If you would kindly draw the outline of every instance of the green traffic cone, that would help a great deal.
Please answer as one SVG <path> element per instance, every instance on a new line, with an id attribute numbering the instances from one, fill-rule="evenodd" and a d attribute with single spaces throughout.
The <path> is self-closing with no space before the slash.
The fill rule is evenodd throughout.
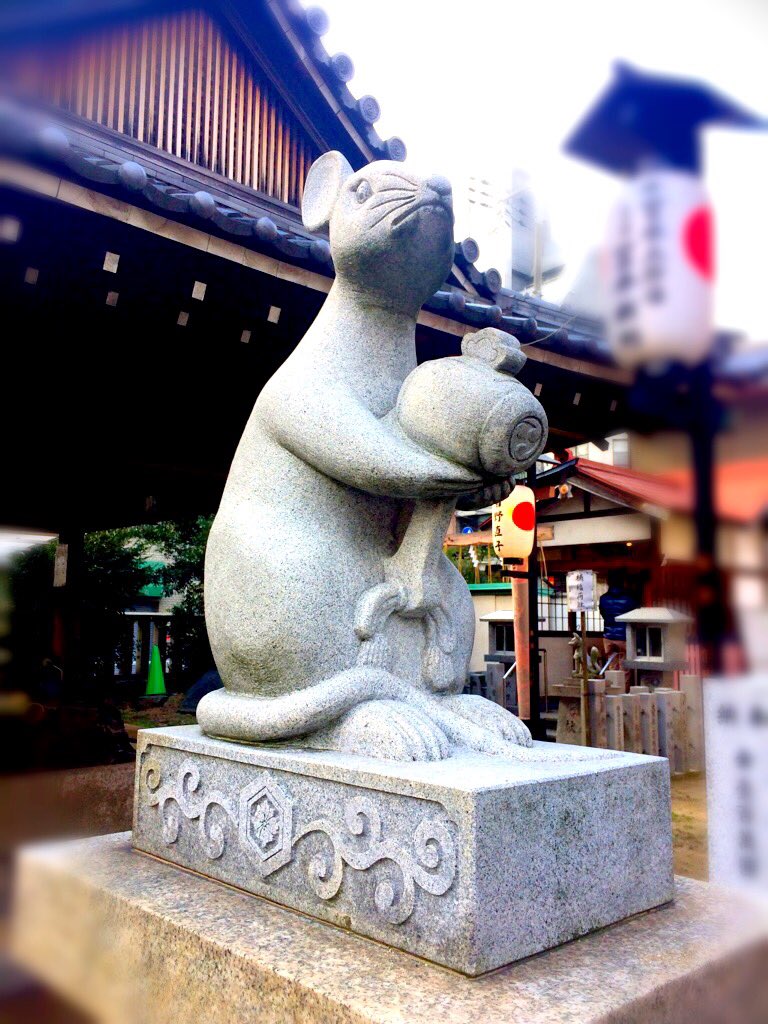
<path id="1" fill-rule="evenodd" d="M 159 647 L 155 644 L 152 649 L 149 672 L 145 696 L 155 696 L 166 695 L 166 688 L 162 668 Z"/>

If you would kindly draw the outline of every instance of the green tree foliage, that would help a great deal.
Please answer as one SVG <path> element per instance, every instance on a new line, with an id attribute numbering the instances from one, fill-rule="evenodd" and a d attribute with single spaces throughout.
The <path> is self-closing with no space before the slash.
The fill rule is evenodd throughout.
<path id="1" fill-rule="evenodd" d="M 161 584 L 165 595 L 177 595 L 179 600 L 173 611 L 174 662 L 186 678 L 185 682 L 193 681 L 200 675 L 214 666 L 204 622 L 203 591 L 204 556 L 213 516 L 199 516 L 192 519 L 154 524 L 138 528 L 139 535 L 162 557 L 162 563 L 154 568 L 154 579 Z"/>
<path id="2" fill-rule="evenodd" d="M 162 586 L 166 595 L 175 594 L 180 596 L 178 608 L 191 615 L 203 615 L 203 576 L 205 549 L 213 516 L 199 516 L 192 519 L 154 524 L 136 528 L 136 534 L 162 556 L 164 564 L 154 567 L 154 577 Z"/>
<path id="3" fill-rule="evenodd" d="M 152 570 L 147 564 L 148 544 L 129 527 L 86 534 L 84 540 L 84 577 L 82 589 L 82 649 L 84 654 L 86 675 L 92 679 L 106 679 L 112 676 L 117 644 L 126 642 L 124 612 L 134 604 L 143 587 L 152 582 Z"/>
<path id="4" fill-rule="evenodd" d="M 147 564 L 149 546 L 146 540 L 132 528 L 122 528 L 85 534 L 84 543 L 84 571 L 83 604 L 85 612 L 97 615 L 120 614 L 134 603 L 142 588 L 150 584 L 153 578 L 152 570 Z"/>
<path id="5" fill-rule="evenodd" d="M 86 681 L 110 677 L 118 644 L 124 640 L 124 611 L 134 603 L 142 588 L 153 582 L 152 570 L 147 564 L 149 544 L 130 527 L 85 534 L 84 541 L 82 579 L 79 584 L 82 611 L 81 640 L 83 655 L 83 671 Z M 11 568 L 11 589 L 14 608 L 12 634 L 14 677 L 34 678 L 42 659 L 50 654 L 54 603 L 53 572 L 56 542 L 31 548 L 17 556 Z"/>
<path id="6" fill-rule="evenodd" d="M 489 545 L 476 545 L 475 551 L 481 567 L 477 575 L 467 547 L 449 547 L 446 553 L 449 559 L 459 570 L 467 583 L 479 583 L 497 582 L 499 577 L 499 569 L 498 565 L 493 566 L 492 578 L 488 577 L 487 565 L 489 553 L 495 558 Z"/>

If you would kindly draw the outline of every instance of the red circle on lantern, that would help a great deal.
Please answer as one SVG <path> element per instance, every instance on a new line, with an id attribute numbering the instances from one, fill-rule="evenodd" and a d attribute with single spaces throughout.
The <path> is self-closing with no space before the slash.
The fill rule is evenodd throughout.
<path id="1" fill-rule="evenodd" d="M 683 238 L 684 250 L 688 260 L 701 276 L 708 280 L 712 280 L 714 276 L 713 220 L 711 211 L 706 205 L 695 209 L 683 224 Z"/>
<path id="2" fill-rule="evenodd" d="M 515 526 L 522 530 L 533 530 L 535 523 L 535 509 L 533 504 L 529 501 L 523 501 L 516 505 L 512 511 L 512 520 Z"/>

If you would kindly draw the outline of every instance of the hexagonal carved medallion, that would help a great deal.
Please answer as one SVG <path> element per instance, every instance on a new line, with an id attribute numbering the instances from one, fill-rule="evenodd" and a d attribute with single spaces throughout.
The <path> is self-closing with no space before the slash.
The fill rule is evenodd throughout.
<path id="1" fill-rule="evenodd" d="M 243 790 L 239 799 L 239 826 L 241 842 L 255 853 L 264 864 L 265 874 L 271 873 L 290 861 L 292 854 L 292 798 L 266 774 L 262 773 L 257 779 Z"/>

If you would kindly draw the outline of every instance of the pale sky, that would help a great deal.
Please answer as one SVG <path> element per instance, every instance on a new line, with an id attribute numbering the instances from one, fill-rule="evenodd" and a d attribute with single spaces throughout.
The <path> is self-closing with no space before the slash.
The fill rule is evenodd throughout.
<path id="1" fill-rule="evenodd" d="M 703 79 L 753 111 L 768 117 L 768 2 L 761 0 L 528 0 L 524 3 L 495 0 L 320 0 L 332 23 L 323 41 L 329 52 L 346 51 L 357 71 L 348 86 L 357 97 L 371 92 L 379 101 L 383 114 L 376 127 L 382 138 L 398 134 L 407 144 L 410 162 L 440 172 L 459 183 L 469 173 L 505 179 L 514 166 L 529 172 L 535 192 L 547 209 L 554 237 L 568 262 L 566 273 L 544 295 L 556 301 L 565 293 L 587 252 L 600 241 L 607 212 L 620 187 L 618 181 L 590 166 L 562 155 L 560 145 L 610 79 L 613 61 L 620 58 L 647 70 Z M 764 297 L 767 261 L 758 239 L 768 237 L 768 136 L 718 131 L 707 141 L 708 181 L 718 220 L 718 289 L 716 306 L 719 325 L 743 329 L 755 340 L 768 341 L 768 304 Z"/>

